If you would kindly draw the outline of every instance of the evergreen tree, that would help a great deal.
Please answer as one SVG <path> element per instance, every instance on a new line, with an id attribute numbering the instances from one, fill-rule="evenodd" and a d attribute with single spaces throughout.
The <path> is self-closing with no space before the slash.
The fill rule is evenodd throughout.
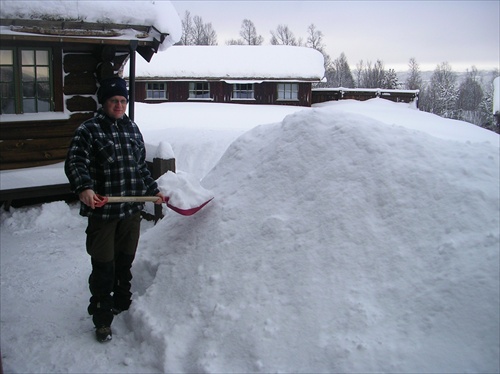
<path id="1" fill-rule="evenodd" d="M 424 101 L 425 105 L 424 110 L 446 118 L 456 118 L 456 104 L 458 97 L 458 91 L 456 87 L 456 82 L 457 78 L 450 65 L 446 61 L 436 67 L 431 78 L 429 86 L 426 91 L 426 100 Z"/>
<path id="2" fill-rule="evenodd" d="M 494 90 L 493 81 L 496 77 L 500 76 L 498 68 L 491 72 L 490 77 L 487 81 L 483 88 L 483 98 L 480 104 L 478 109 L 481 114 L 482 122 L 478 125 L 480 126 L 500 134 L 500 127 L 498 127 L 493 111 L 493 102 Z"/>
<path id="3" fill-rule="evenodd" d="M 398 88 L 399 83 L 398 82 L 398 77 L 396 72 L 394 69 L 390 69 L 386 71 L 385 71 L 382 88 L 387 89 L 394 89 Z"/>
<path id="4" fill-rule="evenodd" d="M 421 75 L 418 63 L 417 63 L 415 58 L 411 58 L 409 61 L 409 73 L 407 78 L 405 84 L 406 89 L 413 90 L 418 90 L 422 88 L 423 84 Z"/>

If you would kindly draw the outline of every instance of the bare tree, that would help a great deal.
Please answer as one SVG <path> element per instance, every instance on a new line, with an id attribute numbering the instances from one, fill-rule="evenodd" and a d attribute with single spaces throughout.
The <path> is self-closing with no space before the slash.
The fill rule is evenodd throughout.
<path id="1" fill-rule="evenodd" d="M 371 60 L 364 64 L 362 60 L 357 66 L 357 73 L 358 87 L 367 88 L 383 88 L 384 84 L 385 70 L 383 62 L 379 60 L 372 66 Z"/>
<path id="2" fill-rule="evenodd" d="M 177 44 L 184 45 L 192 45 L 193 43 L 192 39 L 193 35 L 193 24 L 190 12 L 186 10 L 184 17 L 181 22 L 182 24 L 182 36 L 180 40 Z"/>
<path id="3" fill-rule="evenodd" d="M 480 126 L 487 121 L 487 118 L 483 118 L 480 108 L 480 106 L 483 101 L 484 93 L 480 83 L 480 80 L 477 69 L 474 65 L 469 72 L 469 70 L 467 70 L 466 76 L 459 86 L 458 91 L 458 95 L 456 104 L 457 108 L 457 118 Z"/>
<path id="4" fill-rule="evenodd" d="M 202 17 L 198 16 L 193 16 L 193 45 L 217 45 L 217 37 L 215 32 L 212 27 L 212 23 L 204 23 Z"/>
<path id="5" fill-rule="evenodd" d="M 215 31 L 214 31 L 211 23 L 204 23 L 202 18 L 198 16 L 194 16 L 192 19 L 190 12 L 186 11 L 184 17 L 181 22 L 182 22 L 182 36 L 180 40 L 177 44 L 184 45 L 217 45 L 217 36 Z"/>
<path id="6" fill-rule="evenodd" d="M 346 57 L 343 51 L 340 56 L 332 62 L 330 68 L 327 72 L 327 79 L 329 87 L 337 87 L 354 88 L 355 83 Z"/>
<path id="7" fill-rule="evenodd" d="M 288 45 L 295 46 L 297 45 L 297 41 L 292 31 L 285 25 L 279 25 L 276 31 L 271 31 L 271 44 L 274 45 Z"/>
<path id="8" fill-rule="evenodd" d="M 356 77 L 356 87 L 361 87 L 362 83 L 362 78 L 363 72 L 365 68 L 365 64 L 363 60 L 360 60 L 356 65 L 355 75 Z"/>
<path id="9" fill-rule="evenodd" d="M 226 41 L 226 45 L 246 45 L 246 43 L 241 39 L 231 39 Z"/>
<path id="10" fill-rule="evenodd" d="M 257 34 L 256 28 L 254 24 L 251 20 L 245 19 L 244 19 L 241 26 L 240 35 L 243 38 L 244 44 L 251 45 L 261 45 L 265 39 L 261 36 Z"/>
<path id="11" fill-rule="evenodd" d="M 410 58 L 409 63 L 409 74 L 406 80 L 405 85 L 407 89 L 412 90 L 416 90 L 422 88 L 423 84 L 420 71 L 419 66 L 415 58 Z"/>
<path id="12" fill-rule="evenodd" d="M 322 52 L 324 49 L 323 38 L 323 34 L 321 31 L 317 30 L 315 25 L 311 24 L 308 28 L 308 33 L 307 40 L 305 45 L 308 47 L 315 49 Z"/>

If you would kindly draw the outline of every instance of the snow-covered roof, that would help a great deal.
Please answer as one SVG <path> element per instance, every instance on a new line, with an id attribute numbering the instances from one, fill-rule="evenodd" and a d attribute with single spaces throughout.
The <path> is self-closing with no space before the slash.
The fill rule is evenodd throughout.
<path id="1" fill-rule="evenodd" d="M 280 80 L 319 81 L 324 77 L 324 57 L 320 52 L 312 48 L 289 46 L 244 46 L 238 45 L 236 46 L 174 46 L 156 55 L 149 64 L 144 61 L 137 61 L 136 72 L 137 79 L 158 79 L 162 78 L 177 79 L 217 79 L 243 82 L 248 81 L 280 79 Z M 125 73 L 129 70 L 125 68 Z"/>
<path id="2" fill-rule="evenodd" d="M 334 87 L 323 87 L 321 88 L 313 88 L 313 91 L 321 92 L 322 91 L 329 92 L 329 91 L 352 92 L 362 92 L 381 93 L 385 93 L 392 94 L 390 93 L 398 94 L 402 93 L 411 94 L 418 94 L 421 90 L 414 90 L 392 89 L 370 88 L 356 88 Z"/>
<path id="3" fill-rule="evenodd" d="M 182 28 L 179 16 L 170 1 L 134 1 L 130 0 L 117 2 L 113 1 L 83 0 L 29 0 L 25 1 L 13 0 L 0 0 L 0 19 L 5 20 L 10 19 L 31 21 L 35 20 L 53 22 L 98 23 L 106 29 L 106 25 L 130 25 L 129 29 L 121 29 L 111 36 L 102 35 L 78 34 L 83 37 L 104 39 L 148 40 L 152 35 L 137 34 L 135 26 L 152 26 L 158 34 L 169 34 L 158 49 L 163 50 L 176 43 L 182 35 Z M 26 34 L 26 29 L 22 30 L 14 26 L 2 24 L 0 31 L 2 35 L 15 34 Z M 46 30 L 41 34 L 45 37 L 50 37 L 54 30 Z M 64 29 L 65 36 L 72 30 Z"/>

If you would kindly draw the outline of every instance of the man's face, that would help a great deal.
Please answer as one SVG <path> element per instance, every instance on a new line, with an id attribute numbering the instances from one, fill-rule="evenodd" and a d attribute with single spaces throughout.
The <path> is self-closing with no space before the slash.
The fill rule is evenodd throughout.
<path id="1" fill-rule="evenodd" d="M 103 109 L 106 114 L 110 117 L 116 119 L 122 118 L 125 112 L 127 105 L 127 101 L 125 97 L 121 96 L 114 96 L 106 100 L 107 101 L 103 105 Z"/>

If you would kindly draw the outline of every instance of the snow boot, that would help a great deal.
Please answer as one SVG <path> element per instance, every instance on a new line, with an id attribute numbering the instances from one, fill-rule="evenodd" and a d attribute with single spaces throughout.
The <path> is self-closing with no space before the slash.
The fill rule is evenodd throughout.
<path id="1" fill-rule="evenodd" d="M 95 332 L 97 341 L 103 343 L 112 340 L 112 332 L 111 327 L 107 326 L 104 326 L 100 327 L 96 327 L 96 328 Z"/>

